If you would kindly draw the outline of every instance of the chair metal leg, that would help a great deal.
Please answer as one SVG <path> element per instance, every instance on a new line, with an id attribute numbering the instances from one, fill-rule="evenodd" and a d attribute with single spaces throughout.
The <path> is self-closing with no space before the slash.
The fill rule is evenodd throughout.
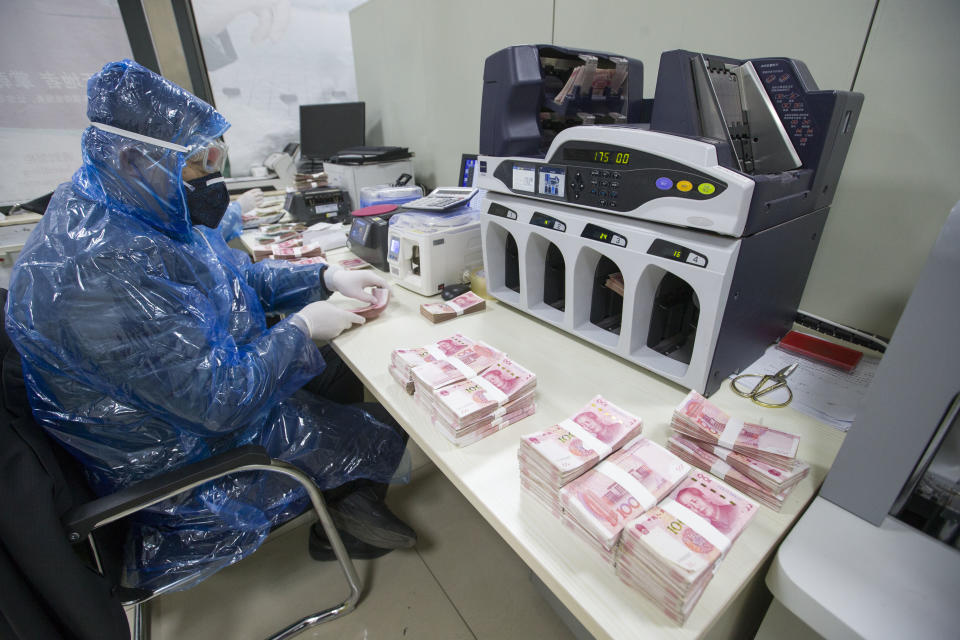
<path id="1" fill-rule="evenodd" d="M 331 545 L 348 584 L 350 594 L 338 604 L 305 617 L 273 635 L 267 640 L 287 640 L 313 626 L 342 616 L 352 611 L 359 600 L 362 587 L 362 583 L 327 510 L 321 493 L 312 478 L 291 464 L 272 458 L 269 463 L 244 464 L 182 484 L 167 493 L 153 495 L 150 499 L 125 509 L 115 511 L 92 524 L 92 529 L 111 523 L 140 510 L 220 477 L 248 471 L 263 471 L 285 475 L 297 481 L 306 491 Z M 140 633 L 149 633 L 149 618 L 146 610 L 142 611 L 138 608 L 135 612 L 145 622 L 134 626 L 141 627 Z M 169 585 L 164 589 L 153 593 L 151 597 L 155 597 L 164 592 L 172 590 L 177 585 Z M 139 606 L 143 607 L 147 601 L 142 601 Z M 144 640 L 148 640 L 148 635 L 143 635 Z"/>
<path id="2" fill-rule="evenodd" d="M 133 611 L 134 615 L 132 640 L 150 640 L 150 634 L 151 630 L 150 623 L 150 611 L 151 603 L 148 601 L 133 604 Z"/>
<path id="3" fill-rule="evenodd" d="M 270 466 L 264 465 L 263 470 L 282 473 L 298 481 L 307 491 L 314 509 L 333 549 L 348 584 L 350 592 L 346 599 L 339 604 L 307 616 L 269 637 L 268 640 L 286 640 L 316 625 L 335 619 L 352 611 L 359 600 L 362 583 L 327 510 L 322 495 L 310 477 L 292 465 L 274 459 Z"/>

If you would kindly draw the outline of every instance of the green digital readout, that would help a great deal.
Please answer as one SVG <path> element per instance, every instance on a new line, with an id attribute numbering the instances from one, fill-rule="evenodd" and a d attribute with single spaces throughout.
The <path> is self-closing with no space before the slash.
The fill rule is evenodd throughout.
<path id="1" fill-rule="evenodd" d="M 630 162 L 630 152 L 595 149 L 576 148 L 566 147 L 563 154 L 565 160 L 587 162 L 599 164 L 610 165 L 628 166 Z"/>

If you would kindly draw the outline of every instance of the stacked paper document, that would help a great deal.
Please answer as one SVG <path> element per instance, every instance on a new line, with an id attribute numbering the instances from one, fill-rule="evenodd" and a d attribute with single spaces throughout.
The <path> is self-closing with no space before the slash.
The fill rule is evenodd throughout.
<path id="1" fill-rule="evenodd" d="M 691 391 L 674 411 L 671 426 L 677 433 L 708 444 L 720 446 L 783 470 L 794 470 L 798 463 L 796 457 L 800 438 L 796 435 L 776 430 L 760 425 L 748 423 L 732 418 L 695 391 Z"/>
<path id="2" fill-rule="evenodd" d="M 661 446 L 642 436 L 632 441 L 587 472 L 561 489 L 560 497 L 563 508 L 563 518 L 576 530 L 580 530 L 595 549 L 610 561 L 625 524 L 652 508 L 681 482 L 691 470 L 690 466 Z"/>
<path id="3" fill-rule="evenodd" d="M 730 547 L 751 520 L 757 509 L 757 505 L 722 482 L 703 472 L 694 471 L 660 504 L 627 524 L 623 531 L 615 571 L 623 582 L 640 591 L 659 606 L 670 618 L 682 624 L 688 617 Z"/>
<path id="4" fill-rule="evenodd" d="M 570 418 L 548 428 L 523 437 L 518 452 L 520 471 L 527 484 L 539 490 L 533 495 L 552 508 L 559 508 L 559 489 L 587 471 L 612 452 L 619 449 L 627 442 L 640 434 L 643 426 L 641 419 L 617 407 L 598 394 L 589 403 Z"/>

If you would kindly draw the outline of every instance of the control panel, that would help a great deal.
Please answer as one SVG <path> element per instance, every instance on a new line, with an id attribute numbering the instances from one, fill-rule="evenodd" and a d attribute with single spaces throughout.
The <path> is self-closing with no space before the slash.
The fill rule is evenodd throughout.
<path id="1" fill-rule="evenodd" d="M 493 174 L 515 194 L 604 209 L 614 212 L 630 211 L 654 199 L 670 197 L 691 200 L 708 200 L 721 194 L 728 186 L 725 182 L 687 165 L 635 149 L 588 141 L 571 141 L 560 146 L 547 162 L 520 160 L 505 160 L 496 167 Z"/>

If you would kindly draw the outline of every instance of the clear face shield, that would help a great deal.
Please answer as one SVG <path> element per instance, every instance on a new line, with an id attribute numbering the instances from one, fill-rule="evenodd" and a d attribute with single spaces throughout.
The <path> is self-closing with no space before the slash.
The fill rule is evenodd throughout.
<path id="1" fill-rule="evenodd" d="M 161 158 L 154 158 L 152 153 L 145 154 L 157 166 L 161 164 L 164 149 L 180 153 L 184 159 L 180 165 L 182 169 L 181 175 L 176 177 L 182 179 L 185 192 L 187 210 L 190 216 L 191 223 L 216 228 L 223 216 L 229 203 L 229 195 L 220 172 L 225 164 L 227 147 L 225 143 L 215 140 L 201 146 L 189 147 L 96 122 L 92 126 L 102 130 L 145 143 L 158 148 Z M 177 184 L 180 180 L 174 179 L 170 184 Z M 145 184 L 151 182 L 144 179 Z"/>

